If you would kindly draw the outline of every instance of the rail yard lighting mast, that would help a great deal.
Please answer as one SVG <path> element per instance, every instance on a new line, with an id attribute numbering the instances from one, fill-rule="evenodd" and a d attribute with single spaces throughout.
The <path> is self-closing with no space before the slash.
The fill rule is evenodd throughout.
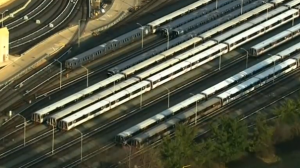
<path id="1" fill-rule="evenodd" d="M 23 143 L 24 147 L 26 144 L 26 124 L 27 126 L 26 122 L 26 118 L 20 114 L 15 115 L 18 116 L 22 117 L 24 121 L 23 126 L 24 124 L 24 134 L 23 137 L 24 135 L 23 140 L 24 138 Z"/>
<path id="2" fill-rule="evenodd" d="M 243 0 L 241 0 L 241 16 L 243 13 Z"/>
<path id="3" fill-rule="evenodd" d="M 83 155 L 83 134 L 80 130 L 76 129 L 73 129 L 76 131 L 80 133 L 81 135 L 80 142 L 81 140 L 81 161 L 82 163 Z"/>
<path id="4" fill-rule="evenodd" d="M 83 67 L 87 72 L 87 76 L 86 74 L 87 78 L 87 88 L 89 86 L 89 82 L 88 78 L 89 76 L 89 72 L 88 68 L 84 67 L 86 66 L 81 65 L 81 67 Z"/>
<path id="5" fill-rule="evenodd" d="M 143 93 L 141 93 L 140 100 L 140 109 L 142 109 L 142 105 L 143 97 Z M 142 89 L 141 90 L 142 92 Z"/>
<path id="6" fill-rule="evenodd" d="M 163 86 L 168 92 L 167 95 L 168 93 L 168 109 L 170 106 L 170 91 L 167 87 Z"/>
<path id="7" fill-rule="evenodd" d="M 240 48 L 246 52 L 246 69 L 248 66 L 248 57 L 249 55 L 247 50 L 243 48 Z"/>
<path id="8" fill-rule="evenodd" d="M 169 31 L 170 30 L 166 29 L 167 35 L 167 51 L 169 48 Z"/>
<path id="9" fill-rule="evenodd" d="M 221 54 L 219 57 L 219 70 L 221 70 L 221 66 L 222 56 Z"/>
<path id="10" fill-rule="evenodd" d="M 62 86 L 62 62 L 58 61 L 60 60 L 55 59 L 55 61 L 57 61 L 60 65 L 60 90 Z"/>
<path id="11" fill-rule="evenodd" d="M 2 17 L 2 23 L 1 24 L 3 29 L 3 19 L 5 12 L 9 11 L 7 10 L 9 9 L 5 10 L 5 11 L 1 13 Z"/>
<path id="12" fill-rule="evenodd" d="M 275 79 L 275 64 L 276 66 L 275 62 L 276 62 L 274 59 L 273 72 L 273 83 Z M 274 56 L 272 54 L 268 54 L 270 56 Z"/>
<path id="13" fill-rule="evenodd" d="M 270 8 L 267 8 L 267 19 L 265 20 L 268 20 L 268 9 Z M 261 2 L 266 4 L 268 2 L 263 1 Z"/>
<path id="14" fill-rule="evenodd" d="M 140 26 L 141 26 L 142 36 L 142 51 L 143 49 L 143 37 L 144 27 L 139 23 L 136 24 Z"/>
<path id="15" fill-rule="evenodd" d="M 199 101 L 196 101 L 195 114 L 195 126 L 197 123 L 197 110 L 198 112 L 197 106 L 198 108 L 197 103 Z M 193 93 L 190 93 L 190 95 L 195 96 Z"/>
<path id="16" fill-rule="evenodd" d="M 52 154 L 54 154 L 54 132 L 55 134 L 54 130 L 54 126 L 53 125 L 52 134 Z"/>

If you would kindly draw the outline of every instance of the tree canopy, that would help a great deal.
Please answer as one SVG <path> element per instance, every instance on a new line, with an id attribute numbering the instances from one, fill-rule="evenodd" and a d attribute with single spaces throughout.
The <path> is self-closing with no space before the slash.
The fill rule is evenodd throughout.
<path id="1" fill-rule="evenodd" d="M 248 135 L 248 130 L 247 126 L 244 122 L 237 119 L 226 117 L 224 117 L 219 119 L 219 121 L 213 124 L 211 130 L 212 135 L 211 136 L 212 145 L 214 150 L 213 151 L 216 155 L 216 159 L 220 164 L 224 164 L 228 162 L 241 156 L 249 146 Z"/>
<path id="2" fill-rule="evenodd" d="M 161 150 L 161 154 L 164 165 L 165 168 L 180 168 L 187 164 L 190 159 L 194 157 L 196 142 L 195 144 L 194 139 L 197 134 L 197 133 L 196 129 L 190 129 L 189 127 L 182 125 L 178 125 L 175 131 L 175 137 L 173 140 L 169 137 L 164 139 L 162 145 Z"/>
<path id="3" fill-rule="evenodd" d="M 267 157 L 274 154 L 273 137 L 274 132 L 274 128 L 271 126 L 270 126 L 267 124 L 266 115 L 259 113 L 256 118 L 254 130 L 253 130 L 251 146 L 250 151 L 254 152 L 260 157 Z"/>

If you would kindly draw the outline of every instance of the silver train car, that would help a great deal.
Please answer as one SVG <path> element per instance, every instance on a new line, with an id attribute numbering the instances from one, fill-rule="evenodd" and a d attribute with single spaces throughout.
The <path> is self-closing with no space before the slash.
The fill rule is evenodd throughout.
<path id="1" fill-rule="evenodd" d="M 191 107 L 191 106 L 195 106 L 195 104 L 208 99 L 209 98 L 213 95 L 228 88 L 249 77 L 259 72 L 264 70 L 274 64 L 274 62 L 278 62 L 282 59 L 281 58 L 280 56 L 273 56 L 245 70 L 240 72 L 237 74 L 213 86 L 212 86 L 198 94 L 195 95 L 181 102 L 166 110 L 165 110 L 158 114 L 132 127 L 118 134 L 115 139 L 117 144 L 124 144 L 130 138 L 138 134 L 139 133 L 155 124 L 160 122 L 178 113 Z"/>
<path id="2" fill-rule="evenodd" d="M 165 51 L 164 52 L 153 57 L 153 59 L 138 64 L 120 73 L 114 75 L 104 80 L 99 82 L 92 86 L 74 94 L 64 99 L 42 109 L 32 114 L 32 120 L 36 122 L 41 123 L 47 118 L 55 113 L 61 109 L 61 107 L 66 107 L 70 103 L 84 97 L 89 94 L 97 90 L 111 85 L 121 80 L 126 78 L 130 75 L 143 68 L 147 65 L 150 65 L 156 62 L 174 54 L 188 47 L 196 44 L 202 41 L 204 38 L 195 37 L 181 44 L 182 39 L 179 38 L 173 42 L 180 45 L 177 46 Z M 250 11 L 251 14 L 246 17 L 242 16 L 245 19 L 262 11 L 267 9 L 273 5 L 265 4 L 257 9 Z M 140 79 L 147 77 L 161 69 L 166 67 L 159 66 L 161 68 L 152 68 L 152 70 L 141 74 L 137 77 Z M 207 48 L 217 43 L 213 41 L 211 41 L 197 47 L 197 52 L 202 51 Z M 59 119 L 62 117 L 56 117 L 62 115 L 57 115 L 53 118 L 52 122 L 48 121 L 48 123 L 56 123 L 57 119 Z M 186 57 L 182 55 L 177 57 L 173 61 L 177 59 L 181 60 Z M 230 25 L 232 26 L 239 23 L 234 21 Z M 170 66 L 174 64 L 163 64 Z M 190 56 L 188 51 L 186 56 Z M 222 29 L 216 30 L 216 32 L 221 30 Z M 63 116 L 66 114 L 62 112 Z M 239 17 L 237 19 L 241 20 Z M 227 22 L 223 24 L 228 24 Z M 115 87 L 118 88 L 120 87 Z M 72 110 L 73 112 L 73 107 Z"/>
<path id="3" fill-rule="evenodd" d="M 205 6 L 200 8 L 193 12 L 184 16 L 174 20 L 167 24 L 158 28 L 158 30 L 161 34 L 165 36 L 174 29 L 185 24 L 198 18 L 204 16 L 213 11 L 216 10 L 216 4 L 214 3 L 209 3 L 209 4 Z M 222 7 L 236 0 L 223 0 L 218 3 L 218 8 Z"/>
<path id="4" fill-rule="evenodd" d="M 62 129 L 68 130 L 78 125 L 115 107 L 134 98 L 159 86 L 173 79 L 214 59 L 226 53 L 243 44 L 245 42 L 240 40 L 241 37 L 247 39 L 254 38 L 253 34 L 257 37 L 266 33 L 274 28 L 279 26 L 296 17 L 299 17 L 299 10 L 290 9 L 276 17 L 271 19 L 252 28 L 215 46 L 190 58 L 156 74 L 126 89 L 121 91 L 116 94 L 109 97 L 93 105 L 88 107 L 89 108 L 78 112 L 64 119 L 60 120 L 59 125 Z M 283 18 L 285 18 L 285 20 L 281 22 L 277 22 Z M 265 33 L 259 33 L 263 31 Z M 238 41 L 233 41 L 236 39 Z"/>
<path id="5" fill-rule="evenodd" d="M 185 14 L 191 12 L 196 9 L 200 7 L 201 6 L 205 5 L 211 1 L 213 0 L 202 0 L 193 3 L 183 8 L 177 10 L 167 15 L 149 23 L 148 24 L 151 28 L 152 29 L 152 33 L 155 33 L 158 28 L 165 23 L 169 21 L 177 18 L 180 17 Z"/>
<path id="6" fill-rule="evenodd" d="M 300 24 L 297 25 L 292 27 L 262 42 L 250 48 L 249 52 L 251 56 L 257 57 L 258 56 L 281 44 L 282 44 L 300 35 Z"/>
<path id="7" fill-rule="evenodd" d="M 264 10 L 261 10 L 261 8 L 256 9 L 254 8 L 256 8 L 262 4 L 262 3 L 258 2 L 254 2 L 250 4 L 245 6 L 244 9 L 245 12 L 250 11 L 251 14 L 241 19 L 237 22 L 231 22 L 229 20 L 230 20 L 236 17 L 241 18 L 237 16 L 241 15 L 240 14 L 240 9 L 237 9 L 231 13 L 211 22 L 208 23 L 198 28 L 187 34 L 174 39 L 170 41 L 169 42 L 167 47 L 167 44 L 163 44 L 159 46 L 154 49 L 143 54 L 130 59 L 112 68 L 108 69 L 107 74 L 110 76 L 119 73 L 124 70 L 129 68 L 154 56 L 161 53 L 161 52 L 166 51 L 168 46 L 169 46 L 169 48 L 175 47 L 180 44 L 190 39 L 199 35 L 201 38 L 201 33 L 208 31 L 213 28 L 217 27 L 220 28 L 214 32 L 218 33 L 220 31 L 224 31 L 225 29 L 233 26 L 248 18 L 258 14 L 257 12 L 261 12 L 268 9 L 268 8 L 274 6 L 270 4 L 265 4 L 264 6 Z M 219 26 L 228 21 L 229 21 L 231 26 L 225 27 L 219 27 Z M 256 10 L 252 11 L 251 10 L 253 9 L 254 9 Z"/>
<path id="8" fill-rule="evenodd" d="M 222 107 L 223 106 L 236 100 L 263 86 L 269 82 L 294 70 L 299 67 L 300 56 L 295 57 L 287 60 L 275 66 L 270 68 L 255 76 L 220 94 L 213 98 L 212 98 L 205 102 L 198 104 L 197 109 L 197 115 L 200 116 L 206 115 Z M 195 119 L 196 112 L 195 114 L 195 109 L 191 109 L 179 114 L 172 117 L 166 121 L 150 129 L 135 136 L 129 140 L 129 144 L 134 145 L 132 146 L 140 147 L 146 144 L 150 144 L 173 132 L 175 130 L 173 129 L 177 124 L 182 123 L 187 124 L 193 122 L 196 118 Z"/>
<path id="9" fill-rule="evenodd" d="M 70 59 L 66 60 L 65 65 L 66 69 L 75 69 L 88 62 L 90 62 L 104 55 L 116 50 L 142 38 L 142 34 L 145 37 L 156 32 L 156 29 L 161 25 L 169 21 L 170 20 L 175 19 L 201 6 L 206 4 L 213 0 L 202 0 L 191 4 L 183 8 L 177 10 L 171 13 L 151 22 L 143 26 L 133 30 L 110 41 L 94 48 L 84 52 Z"/>
<path id="10" fill-rule="evenodd" d="M 235 1 L 231 3 L 229 3 L 219 8 L 215 11 L 213 11 L 207 14 L 206 15 L 196 19 L 181 26 L 172 30 L 172 32 L 170 33 L 172 37 L 174 37 L 182 35 L 192 30 L 197 28 L 202 25 L 208 22 L 216 19 L 221 16 L 223 16 L 227 14 L 232 14 L 231 11 L 238 11 L 234 13 L 233 14 L 235 16 L 231 16 L 234 17 L 238 16 L 242 13 L 240 11 L 241 1 Z M 246 5 L 254 1 L 255 0 L 244 0 L 244 7 L 246 7 Z M 258 4 L 259 6 L 263 4 L 263 2 L 258 1 Z M 245 12 L 246 12 L 252 9 L 250 8 L 251 9 L 246 9 Z"/>

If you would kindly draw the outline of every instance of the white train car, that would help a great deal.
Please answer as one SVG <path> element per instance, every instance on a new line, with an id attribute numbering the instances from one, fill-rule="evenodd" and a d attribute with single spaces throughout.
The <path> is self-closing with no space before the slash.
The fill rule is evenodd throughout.
<path id="1" fill-rule="evenodd" d="M 148 69 L 148 70 L 138 74 L 138 75 L 135 76 L 141 79 L 144 79 L 161 71 L 174 65 L 179 62 L 184 61 L 184 60 L 193 56 L 196 54 L 201 52 L 217 44 L 215 41 L 208 41 L 204 43 L 200 45 L 199 45 L 196 47 L 170 59 L 160 64 L 155 66 L 155 67 Z"/>
<path id="2" fill-rule="evenodd" d="M 250 28 L 255 26 L 260 23 L 264 22 L 266 19 L 266 17 L 262 17 L 260 16 L 253 19 L 249 20 L 241 25 L 223 33 L 219 36 L 214 38 L 213 40 L 218 41 L 216 42 L 220 43 L 226 39 L 230 38 L 235 35 L 245 30 L 251 29 Z M 289 8 L 285 6 L 281 6 L 279 7 L 274 9 L 270 11 L 269 10 L 267 14 L 269 19 L 288 10 Z M 204 35 L 206 34 L 205 32 L 202 38 L 206 37 L 208 35 Z M 210 31 L 209 34 L 211 34 Z M 298 3 L 300 3 L 299 1 Z"/>
<path id="3" fill-rule="evenodd" d="M 171 75 L 167 76 L 168 72 L 165 70 L 147 79 L 149 81 L 151 81 L 152 87 L 149 89 L 152 89 L 158 86 L 163 83 L 168 81 L 177 76 L 178 76 L 177 72 L 181 74 L 183 73 L 181 72 L 187 72 L 192 69 L 193 69 L 212 59 L 218 57 L 214 54 L 219 54 L 219 52 L 223 52 L 223 54 L 227 52 L 225 51 L 227 50 L 228 53 L 228 49 L 227 49 L 222 50 L 206 51 L 199 55 L 199 54 L 187 60 L 190 62 L 185 61 L 182 63 L 178 64 L 173 67 L 172 66 L 169 70 L 176 72 L 174 74 L 170 76 Z M 139 94 L 144 93 L 144 89 L 143 89 L 139 86 L 141 84 L 137 85 L 133 85 L 139 89 L 136 89 L 134 95 L 138 95 Z M 220 44 L 214 47 L 219 47 L 223 48 L 227 45 L 223 44 Z M 121 101 L 120 101 L 115 104 L 120 105 L 121 103 Z M 195 64 L 191 64 L 191 62 L 198 62 Z M 126 98 L 126 101 L 129 100 L 130 100 L 130 98 Z M 122 101 L 122 103 L 125 102 L 125 101 Z M 112 106 L 115 107 L 115 106 L 116 105 Z M 163 80 L 164 82 L 161 81 Z M 200 63 L 199 61 L 200 59 Z M 184 69 L 183 71 L 182 70 L 183 69 Z"/>
<path id="4" fill-rule="evenodd" d="M 155 141 L 160 139 L 166 135 L 167 135 L 173 132 L 176 125 L 180 123 L 192 122 L 194 119 L 195 111 L 196 110 L 192 109 L 184 113 L 179 114 L 174 116 L 166 121 L 150 129 L 135 136 L 131 139 L 127 138 L 129 139 L 129 144 L 136 147 L 140 147 L 145 144 L 150 144 Z M 214 110 L 220 107 L 220 99 L 216 98 L 213 98 L 205 102 L 198 104 L 197 108 L 198 112 L 197 112 L 200 116 L 204 113 L 212 112 Z"/>
<path id="5" fill-rule="evenodd" d="M 273 48 L 290 40 L 300 35 L 300 24 L 297 25 L 292 27 L 262 42 L 252 47 L 251 47 L 249 52 L 252 56 L 256 57 L 268 51 Z"/>
<path id="6" fill-rule="evenodd" d="M 187 56 L 187 55 L 182 54 L 170 60 L 163 64 L 158 65 L 158 66 L 140 74 L 137 76 L 139 79 L 143 79 L 172 65 L 173 65 L 183 59 L 187 58 Z M 196 50 L 199 52 L 203 50 L 216 44 L 216 42 L 212 41 L 208 41 L 202 45 L 198 46 Z M 132 67 L 132 69 L 128 69 L 128 71 L 123 71 L 123 74 L 127 76 L 134 73 L 135 71 L 140 69 L 139 66 L 143 67 L 142 66 L 143 63 L 141 63 L 136 66 Z M 194 38 L 191 40 L 181 44 L 183 46 L 181 47 L 186 47 L 188 45 L 194 44 L 197 42 L 201 41 L 203 39 L 198 38 Z M 178 47 L 175 51 L 173 50 L 168 50 L 163 53 L 167 53 L 163 55 L 169 55 L 173 53 L 178 51 Z M 153 60 L 158 59 L 157 61 L 158 61 L 164 57 L 153 57 Z M 189 51 L 184 54 L 188 54 L 189 52 L 192 54 L 188 55 L 188 56 L 193 55 L 193 50 Z M 113 81 L 109 80 L 110 81 L 112 81 L 108 83 L 113 83 Z M 150 64 L 154 61 L 150 60 L 151 63 L 148 64 Z M 272 10 L 270 13 L 270 17 L 272 12 Z M 258 18 L 253 19 L 256 20 L 258 20 Z M 220 38 L 216 37 L 217 38 L 220 40 Z M 256 23 L 258 22 L 260 21 L 256 21 Z"/>
<path id="7" fill-rule="evenodd" d="M 152 89 L 153 89 L 177 77 L 208 62 L 213 59 L 228 52 L 228 48 L 226 44 L 219 44 L 207 50 L 196 55 L 165 70 L 164 70 L 157 74 L 147 79 L 147 80 L 151 82 L 151 85 Z"/>
<path id="8" fill-rule="evenodd" d="M 271 66 L 275 62 L 281 60 L 281 56 L 273 56 L 269 58 L 243 71 L 242 71 L 235 75 L 203 91 L 199 94 L 197 94 L 177 104 L 166 110 L 165 110 L 158 114 L 138 124 L 120 133 L 116 136 L 116 143 L 122 144 L 130 138 L 155 124 L 169 117 L 178 113 L 183 110 L 191 107 L 192 106 L 196 105 L 196 102 L 199 102 L 205 100 L 210 97 L 219 92 L 230 87 L 239 82 Z M 157 118 L 157 115 L 161 116 Z"/>
<path id="9" fill-rule="evenodd" d="M 86 95 L 92 94 L 94 92 L 98 91 L 98 90 L 108 86 L 119 80 L 124 79 L 124 75 L 120 74 L 117 74 L 105 80 L 99 82 L 87 88 L 73 94 L 50 105 L 43 108 L 37 111 L 32 114 L 32 120 L 35 122 L 41 123 L 47 118 L 51 115 L 56 112 L 61 108 L 67 106 L 80 99 L 86 97 Z"/>
<path id="10" fill-rule="evenodd" d="M 274 5 L 269 3 L 268 3 L 261 5 L 250 11 L 238 17 L 227 22 L 208 31 L 200 35 L 198 35 L 204 39 L 210 38 L 212 36 L 218 33 L 220 33 L 224 31 L 224 30 L 234 26 L 240 23 L 265 11 L 269 10 L 269 9 L 274 7 Z"/>
<path id="11" fill-rule="evenodd" d="M 134 84 L 138 83 L 140 80 L 136 78 L 131 78 L 127 80 L 126 79 L 126 83 L 119 83 L 98 93 L 75 104 L 54 114 L 47 118 L 47 124 L 53 126 L 51 127 L 56 127 L 59 120 L 63 118 L 73 114 L 81 110 L 86 107 L 95 103 L 123 89 Z"/>
<path id="12" fill-rule="evenodd" d="M 213 0 L 202 0 L 191 4 L 183 8 L 177 10 L 167 15 L 149 23 L 147 24 L 151 27 L 152 33 L 155 33 L 158 27 L 167 22 L 183 15 L 189 12 L 194 10 L 199 7 L 204 5 Z"/>
<path id="13" fill-rule="evenodd" d="M 220 27 L 219 31 L 223 30 L 225 30 L 221 28 L 227 28 L 220 25 L 224 23 L 225 23 L 229 20 L 236 17 L 240 18 L 240 10 L 238 9 L 232 13 L 222 17 L 207 24 L 191 32 L 186 35 L 181 36 L 170 41 L 169 42 L 169 48 L 175 47 L 180 44 L 188 40 L 192 37 L 195 37 L 200 34 L 211 29 L 215 27 Z M 147 66 L 143 66 L 140 63 L 162 52 L 167 50 L 167 44 L 164 44 L 150 51 L 138 56 L 128 60 L 112 68 L 107 71 L 108 74 L 111 75 L 115 74 L 134 66 L 133 70 L 134 69 L 138 69 L 135 65 L 139 64 L 139 68 L 141 69 L 141 67 L 145 68 L 146 67 L 150 65 L 146 63 Z M 244 11 L 246 12 L 256 8 L 263 3 L 261 2 L 254 2 L 244 7 Z M 231 27 L 238 23 L 232 22 L 228 23 L 229 27 Z M 248 16 L 243 18 L 245 19 L 253 16 L 251 16 L 251 15 L 246 15 Z M 257 12 L 261 12 L 262 11 L 251 12 L 254 14 Z"/>
<path id="14" fill-rule="evenodd" d="M 238 85 L 219 95 L 217 97 L 221 98 L 222 102 L 222 105 L 225 105 L 239 98 L 240 97 L 245 95 L 254 90 L 258 87 L 262 86 L 267 83 L 282 75 L 283 75 L 297 68 L 298 67 L 296 59 L 289 59 L 279 64 L 274 67 L 272 67 L 265 71 L 246 81 Z"/>
<path id="15" fill-rule="evenodd" d="M 279 64 L 275 68 L 275 72 L 273 67 L 253 77 L 230 89 L 203 103 L 200 103 L 197 107 L 197 115 L 205 115 L 212 112 L 217 109 L 235 100 L 244 95 L 246 95 L 250 92 L 260 87 L 274 79 L 282 75 L 286 74 L 300 66 L 296 63 L 299 62 L 300 56 L 297 56 L 293 58 L 285 61 Z M 173 132 L 174 130 L 174 126 L 179 123 L 190 123 L 195 121 L 195 109 L 191 109 L 187 111 L 174 116 L 166 121 L 148 130 L 137 135 L 130 139 L 133 136 L 124 136 L 126 141 L 130 141 L 129 143 L 134 146 L 139 147 L 143 146 L 145 144 L 150 144 L 163 137 Z M 118 134 L 117 137 L 122 138 L 123 134 Z M 131 133 L 132 135 L 136 134 Z"/>
<path id="16" fill-rule="evenodd" d="M 194 44 L 195 45 L 199 43 L 202 39 L 198 37 L 196 37 L 192 39 L 187 41 L 161 53 L 154 56 L 147 60 L 137 64 L 121 72 L 123 74 L 127 77 L 131 75 L 140 70 L 144 69 L 144 68 L 149 66 L 153 64 L 161 61 L 171 56 L 180 51 L 181 51 Z"/>
<path id="17" fill-rule="evenodd" d="M 299 17 L 299 11 L 295 9 L 291 9 L 265 22 L 250 29 L 245 32 L 244 32 L 239 35 L 232 38 L 224 42 L 224 43 L 228 44 L 230 50 L 232 50 L 241 45 L 259 36 L 284 24 L 298 17 Z"/>

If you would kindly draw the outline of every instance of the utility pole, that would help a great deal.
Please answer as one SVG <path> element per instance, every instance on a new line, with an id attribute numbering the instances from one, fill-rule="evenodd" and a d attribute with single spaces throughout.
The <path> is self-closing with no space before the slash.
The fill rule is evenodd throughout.
<path id="1" fill-rule="evenodd" d="M 143 36 L 144 28 L 140 23 L 136 23 L 140 26 L 141 26 L 142 36 L 142 51 L 143 49 Z"/>
<path id="2" fill-rule="evenodd" d="M 246 51 L 246 69 L 248 66 L 248 57 L 249 55 L 247 50 L 243 48 L 240 48 L 245 51 Z"/>

